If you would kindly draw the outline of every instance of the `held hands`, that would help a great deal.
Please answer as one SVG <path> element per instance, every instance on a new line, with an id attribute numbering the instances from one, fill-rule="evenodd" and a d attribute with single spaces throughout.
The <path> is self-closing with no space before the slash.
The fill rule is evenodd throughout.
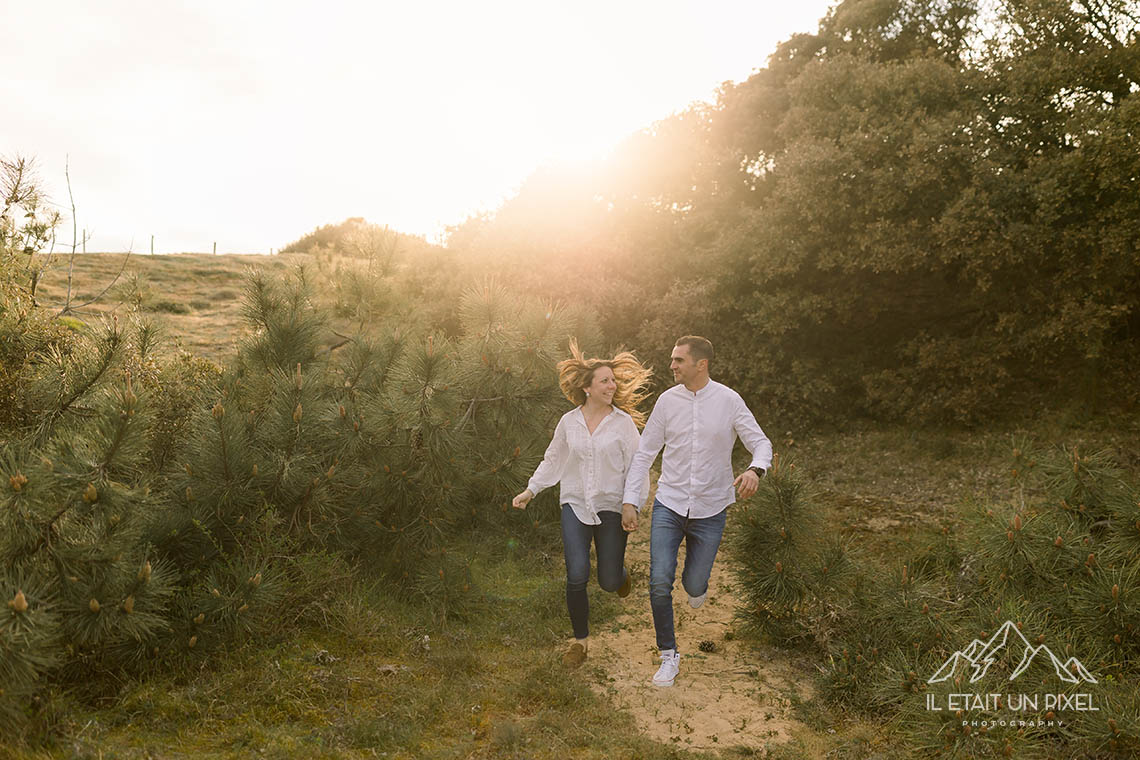
<path id="1" fill-rule="evenodd" d="M 534 498 L 534 494 L 529 489 L 525 489 L 523 492 L 514 497 L 512 501 L 512 506 L 517 509 L 525 509 L 528 503 Z"/>
<path id="2" fill-rule="evenodd" d="M 622 506 L 622 526 L 625 531 L 630 532 L 637 530 L 638 526 L 638 514 L 635 505 L 625 502 Z"/>
<path id="3" fill-rule="evenodd" d="M 737 491 L 738 498 L 745 499 L 749 498 L 757 491 L 759 484 L 759 477 L 755 471 L 748 469 L 735 479 L 733 484 Z"/>

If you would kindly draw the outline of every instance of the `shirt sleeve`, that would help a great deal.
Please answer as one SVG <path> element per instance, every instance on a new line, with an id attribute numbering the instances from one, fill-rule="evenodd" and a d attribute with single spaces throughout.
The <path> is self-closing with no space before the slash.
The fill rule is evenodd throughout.
<path id="1" fill-rule="evenodd" d="M 528 482 L 527 488 L 536 495 L 545 489 L 561 481 L 569 458 L 569 447 L 566 435 L 565 418 L 559 420 L 550 443 L 547 448 L 543 459 Z"/>
<path id="2" fill-rule="evenodd" d="M 737 395 L 733 426 L 737 435 L 752 455 L 751 466 L 757 467 L 766 471 L 771 468 L 772 454 L 772 448 L 771 443 L 758 424 L 753 415 L 741 397 Z"/>
<path id="3" fill-rule="evenodd" d="M 659 399 L 642 432 L 636 454 L 632 458 L 627 475 L 623 503 L 632 503 L 640 510 L 648 496 L 647 490 L 642 494 L 643 486 L 647 488 L 649 469 L 664 445 L 664 413 Z"/>
<path id="4" fill-rule="evenodd" d="M 632 462 L 639 449 L 641 437 L 632 418 L 626 418 L 622 433 L 623 467 L 629 486 L 638 488 L 639 497 L 637 502 L 630 502 L 639 508 L 647 501 L 649 490 L 648 470 L 639 485 L 628 480 L 628 476 Z"/>

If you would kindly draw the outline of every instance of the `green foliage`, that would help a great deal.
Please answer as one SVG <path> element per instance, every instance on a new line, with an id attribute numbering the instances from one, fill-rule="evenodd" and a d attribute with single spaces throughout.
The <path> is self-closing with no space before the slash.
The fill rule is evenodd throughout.
<path id="1" fill-rule="evenodd" d="M 468 558 L 451 550 L 460 532 L 503 522 L 498 505 L 531 471 L 561 407 L 552 365 L 587 318 L 538 301 L 513 298 L 492 283 L 471 289 L 457 305 L 454 336 L 405 328 L 405 321 L 363 320 L 334 348 L 324 342 L 334 315 L 313 297 L 315 273 L 302 267 L 277 280 L 251 271 L 242 312 L 249 328 L 234 364 L 225 370 L 163 346 L 160 331 L 134 314 L 79 333 L 64 332 L 5 290 L 0 326 L 25 338 L 5 345 L 6 429 L 0 441 L 0 469 L 8 486 L 0 492 L 0 588 L 10 603 L 0 622 L 0 713 L 27 728 L 32 701 L 65 684 L 98 694 L 104 677 L 202 663 L 227 644 L 292 625 L 328 608 L 350 556 L 379 573 L 393 593 L 415 598 L 440 619 L 467 616 L 481 605 Z M 557 522 L 549 504 L 531 512 L 534 533 Z M 378 297 L 368 314 L 413 312 L 408 303 L 383 304 Z M 375 272 L 366 274 L 389 297 L 397 292 Z"/>
<path id="2" fill-rule="evenodd" d="M 737 518 L 738 531 L 727 546 L 743 586 L 744 604 L 738 611 L 743 630 L 782 644 L 804 647 L 824 661 L 821 685 L 831 702 L 891 720 L 909 750 L 1004 754 L 1006 746 L 1037 756 L 1124 756 L 1140 743 L 1135 719 L 1136 693 L 1128 687 L 1140 672 L 1140 553 L 1136 549 L 1140 494 L 1133 479 L 1104 452 L 1081 453 L 1071 447 L 1042 452 L 1023 440 L 1015 442 L 1012 472 L 1023 488 L 1016 502 L 973 511 L 957 529 L 923 530 L 890 558 L 871 556 L 854 545 L 838 556 L 819 527 L 821 518 L 802 475 L 788 467 L 778 468 Z M 988 682 L 968 683 L 969 667 L 943 683 L 929 681 L 951 657 L 975 640 L 987 643 L 1009 620 L 1033 647 L 1045 644 L 1063 663 L 1075 656 L 1098 682 L 1064 683 L 1044 655 L 1038 655 L 1013 685 L 999 685 L 1021 667 L 1024 648 L 1016 644 L 1001 648 L 989 662 Z M 1091 694 L 1098 712 L 1043 707 L 1016 714 L 989 707 L 957 714 L 927 710 L 927 698 L 945 706 L 950 694 L 1019 692 Z M 996 726 L 980 732 L 970 721 L 1009 719 L 1010 715 L 1022 720 L 1063 720 L 1063 729 L 1048 725 L 1030 730 Z M 810 570 L 829 554 L 844 564 L 843 582 Z"/>
<path id="3" fill-rule="evenodd" d="M 366 224 L 365 220 L 360 217 L 352 217 L 338 224 L 328 224 L 320 227 L 296 241 L 280 249 L 280 253 L 306 253 L 321 249 L 337 249 L 352 231 Z"/>
<path id="4" fill-rule="evenodd" d="M 757 494 L 739 517 L 744 528 L 730 535 L 729 552 L 735 556 L 756 558 L 739 568 L 742 585 L 741 621 L 756 635 L 769 636 L 785 641 L 827 637 L 826 620 L 835 612 L 813 595 L 847 582 L 850 566 L 843 546 L 824 541 L 826 531 L 807 482 L 790 466 L 776 467 L 762 480 Z"/>
<path id="5" fill-rule="evenodd" d="M 1056 0 L 986 4 L 963 0 L 846 0 L 833 8 L 815 34 L 794 35 L 748 81 L 723 87 L 715 104 L 698 104 L 631 137 L 610 159 L 587 171 L 547 170 L 535 174 L 495 215 L 476 218 L 454 231 L 450 245 L 526 290 L 597 305 L 607 343 L 628 345 L 646 357 L 663 352 L 680 333 L 706 333 L 718 347 L 717 375 L 779 415 L 817 420 L 863 414 L 892 419 L 968 423 L 1033 404 L 1130 405 L 1140 399 L 1135 373 L 1140 284 L 1136 133 L 1140 60 L 1134 37 L 1140 10 L 1135 2 L 1070 3 Z"/>
<path id="6" fill-rule="evenodd" d="M 339 257 L 363 263 L 365 272 L 369 275 L 383 278 L 394 273 L 406 261 L 413 261 L 435 249 L 421 238 L 392 231 L 388 227 L 370 223 L 360 217 L 352 217 L 338 224 L 324 225 L 281 249 L 279 253 L 304 253 L 313 254 L 326 263 L 331 263 Z"/>
<path id="7" fill-rule="evenodd" d="M 174 314 L 189 314 L 191 310 L 187 304 L 181 302 L 164 299 L 156 302 L 150 307 L 152 311 Z"/>
<path id="8" fill-rule="evenodd" d="M 32 256 L 50 245 L 61 216 L 47 201 L 33 160 L 18 156 L 12 158 L 0 157 L 0 258 L 7 264 L 14 260 L 21 262 L 23 284 L 33 294 L 38 274 Z"/>

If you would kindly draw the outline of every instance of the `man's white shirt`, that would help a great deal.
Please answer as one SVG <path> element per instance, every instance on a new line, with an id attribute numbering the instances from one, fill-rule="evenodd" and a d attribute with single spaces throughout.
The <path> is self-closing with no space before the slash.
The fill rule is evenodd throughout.
<path id="1" fill-rule="evenodd" d="M 578 407 L 566 413 L 559 421 L 543 459 L 528 483 L 528 489 L 535 495 L 556 483 L 560 483 L 560 503 L 570 505 L 575 515 L 583 524 L 596 525 L 601 523 L 597 513 L 601 511 L 621 512 L 623 495 L 629 482 L 627 475 L 631 462 L 639 447 L 639 436 L 635 423 L 629 414 L 616 407 L 602 420 L 591 435 L 588 429 L 582 409 Z M 641 495 L 639 504 L 648 497 L 648 470 L 639 484 L 633 483 L 633 490 Z"/>
<path id="2" fill-rule="evenodd" d="M 646 498 L 639 485 L 648 475 L 650 467 L 663 447 L 664 451 L 656 495 L 657 500 L 678 514 L 694 518 L 706 518 L 718 514 L 735 501 L 731 454 L 736 438 L 740 438 L 752 455 L 751 465 L 766 470 L 770 468 L 772 457 L 771 443 L 738 393 L 724 385 L 711 380 L 695 394 L 680 383 L 661 394 L 642 433 L 639 448 L 631 463 L 624 495 L 624 502 L 641 506 Z"/>

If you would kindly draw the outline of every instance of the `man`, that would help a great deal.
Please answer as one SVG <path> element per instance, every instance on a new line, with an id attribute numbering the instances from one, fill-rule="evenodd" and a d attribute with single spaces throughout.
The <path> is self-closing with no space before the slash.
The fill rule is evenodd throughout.
<path id="1" fill-rule="evenodd" d="M 671 687 L 679 669 L 680 656 L 675 642 L 672 594 L 681 539 L 686 541 L 686 558 L 681 580 L 693 609 L 698 608 L 707 598 L 709 577 L 724 530 L 727 507 L 735 501 L 735 494 L 747 499 L 757 491 L 759 479 L 771 465 L 772 446 L 738 393 L 709 377 L 709 363 L 713 357 L 713 345 L 701 336 L 684 336 L 678 340 L 672 352 L 670 367 L 678 384 L 661 394 L 644 428 L 638 450 L 631 462 L 624 491 L 623 524 L 626 530 L 636 530 L 639 488 L 663 446 L 665 450 L 652 515 L 651 540 L 650 601 L 662 664 L 652 680 L 656 686 Z M 751 466 L 734 480 L 730 453 L 738 436 L 752 455 Z"/>

